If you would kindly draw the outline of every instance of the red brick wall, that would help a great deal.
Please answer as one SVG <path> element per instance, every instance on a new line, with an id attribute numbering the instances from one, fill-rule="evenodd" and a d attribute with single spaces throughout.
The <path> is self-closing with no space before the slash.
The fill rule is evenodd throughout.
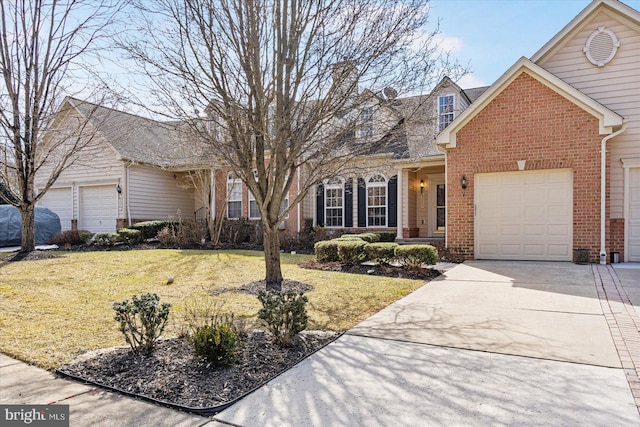
<path id="1" fill-rule="evenodd" d="M 620 262 L 624 262 L 624 219 L 621 218 L 617 219 L 611 219 L 609 222 L 609 228 L 610 232 L 608 233 L 609 239 L 608 243 L 609 251 L 607 255 L 610 257 L 610 253 L 614 251 L 619 252 L 620 256 Z M 609 257 L 609 262 L 613 261 Z"/>
<path id="2" fill-rule="evenodd" d="M 526 160 L 526 170 L 572 168 L 574 181 L 573 242 L 574 248 L 589 248 L 593 262 L 598 260 L 600 228 L 600 146 L 602 137 L 599 133 L 599 124 L 596 118 L 548 88 L 524 72 L 516 79 L 472 120 L 457 133 L 457 147 L 448 150 L 448 179 L 447 222 L 448 246 L 462 251 L 467 259 L 473 259 L 474 237 L 474 174 L 485 172 L 518 171 L 517 160 Z M 463 174 L 467 177 L 468 186 L 464 195 L 459 181 Z"/>

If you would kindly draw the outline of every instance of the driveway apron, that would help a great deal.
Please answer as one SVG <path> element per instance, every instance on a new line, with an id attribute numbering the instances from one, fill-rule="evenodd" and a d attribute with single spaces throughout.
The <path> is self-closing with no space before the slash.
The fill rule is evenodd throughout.
<path id="1" fill-rule="evenodd" d="M 442 276 L 362 322 L 336 341 L 215 417 L 216 420 L 243 426 L 278 425 L 587 425 L 593 426 L 640 425 L 640 417 L 601 305 L 592 267 L 563 263 L 473 261 L 454 267 Z"/>

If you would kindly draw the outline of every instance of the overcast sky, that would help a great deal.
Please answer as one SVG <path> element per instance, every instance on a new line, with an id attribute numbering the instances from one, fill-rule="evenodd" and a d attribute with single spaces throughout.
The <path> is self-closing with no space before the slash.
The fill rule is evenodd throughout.
<path id="1" fill-rule="evenodd" d="M 506 70 L 522 56 L 530 57 L 567 24 L 589 4 L 590 0 L 432 0 L 430 18 L 434 25 L 440 17 L 440 26 L 444 44 L 452 48 L 454 57 L 464 63 L 470 62 L 473 73 L 463 78 L 459 83 L 464 88 L 489 85 L 499 78 Z M 622 2 L 640 11 L 640 0 L 626 0 Z"/>

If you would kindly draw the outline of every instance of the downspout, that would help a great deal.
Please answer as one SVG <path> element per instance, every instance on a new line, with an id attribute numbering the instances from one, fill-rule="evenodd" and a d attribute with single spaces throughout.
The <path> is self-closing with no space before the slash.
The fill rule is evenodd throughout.
<path id="1" fill-rule="evenodd" d="M 130 184 L 129 186 L 130 178 L 130 173 L 129 169 L 133 162 L 129 162 L 126 167 L 125 179 L 126 197 L 126 210 L 127 214 L 128 226 L 131 226 L 132 222 L 131 220 L 130 205 Z"/>
<path id="2" fill-rule="evenodd" d="M 600 264 L 607 264 L 606 257 L 607 259 L 606 250 L 606 145 L 608 140 L 613 138 L 624 132 L 626 129 L 626 119 L 623 119 L 622 127 L 617 131 L 604 137 L 601 142 L 601 201 L 600 228 L 601 226 L 600 235 Z"/>

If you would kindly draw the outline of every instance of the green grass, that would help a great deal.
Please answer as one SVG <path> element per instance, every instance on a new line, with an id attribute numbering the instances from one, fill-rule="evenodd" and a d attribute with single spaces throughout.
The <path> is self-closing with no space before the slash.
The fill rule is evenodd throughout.
<path id="1" fill-rule="evenodd" d="M 180 329 L 185 307 L 209 297 L 237 317 L 245 317 L 256 323 L 260 304 L 256 297 L 248 294 L 227 292 L 211 297 L 212 290 L 239 286 L 264 278 L 264 260 L 262 252 L 244 251 L 148 250 L 144 251 L 61 253 L 62 258 L 8 263 L 0 257 L 0 352 L 51 370 L 70 361 L 87 350 L 126 345 L 113 317 L 112 302 L 131 298 L 133 294 L 156 292 L 162 301 L 174 304 L 165 335 L 174 335 Z M 308 293 L 309 329 L 345 330 L 422 285 L 421 281 L 301 269 L 297 264 L 307 260 L 311 256 L 282 254 L 283 277 L 311 284 L 315 289 Z M 172 285 L 166 284 L 169 275 L 176 279 Z"/>

